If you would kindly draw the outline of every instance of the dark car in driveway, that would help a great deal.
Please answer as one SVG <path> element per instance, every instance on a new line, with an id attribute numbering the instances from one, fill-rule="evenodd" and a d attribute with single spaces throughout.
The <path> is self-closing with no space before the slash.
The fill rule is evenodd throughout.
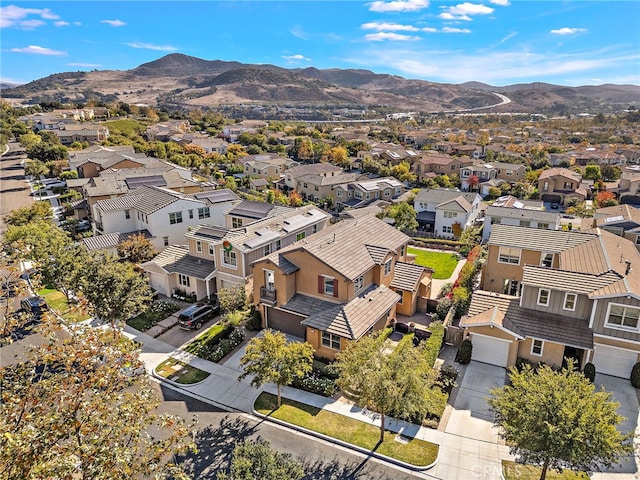
<path id="1" fill-rule="evenodd" d="M 200 302 L 187 307 L 180 312 L 178 316 L 178 323 L 181 329 L 200 329 L 204 323 L 219 313 L 220 309 L 219 305 L 214 305 Z"/>
<path id="2" fill-rule="evenodd" d="M 28 314 L 32 316 L 37 319 L 40 319 L 44 313 L 50 309 L 43 297 L 39 296 L 32 296 L 22 299 L 20 303 L 21 308 Z"/>

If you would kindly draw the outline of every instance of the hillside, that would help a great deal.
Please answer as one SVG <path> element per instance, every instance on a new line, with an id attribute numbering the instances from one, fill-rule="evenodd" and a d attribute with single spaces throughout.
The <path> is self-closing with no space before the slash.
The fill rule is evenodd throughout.
<path id="1" fill-rule="evenodd" d="M 383 106 L 388 110 L 407 111 L 453 111 L 493 106 L 501 102 L 493 91 L 508 96 L 512 103 L 485 111 L 551 113 L 591 111 L 595 113 L 621 110 L 637 101 L 640 96 L 640 87 L 631 85 L 612 85 L 569 87 L 539 83 L 495 87 L 477 82 L 458 84 L 445 84 L 411 79 L 359 69 L 287 69 L 271 65 L 253 65 L 215 60 L 206 60 L 181 54 L 170 54 L 127 71 L 112 71 L 70 72 L 56 74 L 23 85 L 2 89 L 2 97 L 25 103 L 35 103 L 47 101 L 83 103 L 87 101 L 141 103 L 173 109 L 184 109 L 236 105 L 308 105 L 334 107 L 372 108 Z"/>

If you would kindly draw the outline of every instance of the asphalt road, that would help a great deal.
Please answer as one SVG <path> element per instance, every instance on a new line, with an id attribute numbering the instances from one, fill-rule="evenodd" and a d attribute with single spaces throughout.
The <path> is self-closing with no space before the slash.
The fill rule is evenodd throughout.
<path id="1" fill-rule="evenodd" d="M 24 170 L 22 163 L 26 158 L 26 154 L 21 146 L 15 142 L 10 142 L 8 152 L 0 157 L 0 235 L 6 231 L 6 226 L 4 222 L 4 216 L 16 209 L 31 205 L 34 200 L 30 196 L 31 191 L 29 186 L 25 179 Z"/>
<path id="2" fill-rule="evenodd" d="M 292 431 L 244 414 L 229 413 L 180 393 L 165 385 L 153 382 L 154 388 L 162 402 L 159 408 L 159 412 L 173 414 L 190 421 L 194 415 L 198 418 L 199 431 L 197 437 L 198 453 L 183 459 L 192 477 L 201 480 L 215 480 L 217 471 L 226 468 L 235 444 L 247 438 L 255 439 L 260 437 L 270 442 L 272 447 L 281 452 L 289 452 L 302 463 L 305 473 L 304 480 L 403 480 L 433 478 L 422 474 L 413 474 L 387 465 L 337 446 Z"/>

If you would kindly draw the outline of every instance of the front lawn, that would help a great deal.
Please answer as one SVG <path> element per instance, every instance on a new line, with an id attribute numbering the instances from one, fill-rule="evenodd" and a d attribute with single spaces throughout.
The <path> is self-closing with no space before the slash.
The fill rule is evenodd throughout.
<path id="1" fill-rule="evenodd" d="M 518 463 L 511 461 L 503 460 L 502 463 L 503 471 L 505 480 L 539 480 L 541 473 L 541 468 L 535 466 Z M 589 476 L 583 472 L 577 472 L 570 470 L 565 470 L 561 473 L 555 470 L 549 469 L 546 475 L 546 480 L 588 480 Z"/>
<path id="2" fill-rule="evenodd" d="M 207 378 L 211 374 L 173 358 L 169 358 L 156 367 L 155 371 L 159 375 L 180 384 L 192 384 L 197 383 Z"/>
<path id="3" fill-rule="evenodd" d="M 90 317 L 89 313 L 85 310 L 77 308 L 74 304 L 69 304 L 64 294 L 56 289 L 48 288 L 42 288 L 36 293 L 43 297 L 50 308 L 56 311 L 67 321 L 71 323 L 77 323 L 89 319 Z"/>
<path id="4" fill-rule="evenodd" d="M 145 312 L 127 321 L 128 325 L 137 330 L 143 332 L 147 330 L 162 320 L 168 317 L 180 309 L 180 306 L 176 303 L 168 301 L 154 301 L 151 305 Z"/>
<path id="5" fill-rule="evenodd" d="M 401 442 L 396 440 L 397 434 L 387 431 L 385 435 L 385 441 L 378 445 L 380 429 L 376 426 L 318 408 L 283 398 L 281 407 L 276 410 L 276 396 L 266 393 L 261 393 L 255 403 L 254 408 L 260 413 L 340 440 L 416 466 L 426 466 L 431 464 L 436 460 L 438 453 L 438 445 L 421 440 L 403 437 Z"/>
<path id="6" fill-rule="evenodd" d="M 408 253 L 416 256 L 415 263 L 418 265 L 429 267 L 434 270 L 432 277 L 434 279 L 447 279 L 451 277 L 459 260 L 458 256 L 456 254 L 441 252 L 437 252 L 409 247 L 408 249 Z"/>

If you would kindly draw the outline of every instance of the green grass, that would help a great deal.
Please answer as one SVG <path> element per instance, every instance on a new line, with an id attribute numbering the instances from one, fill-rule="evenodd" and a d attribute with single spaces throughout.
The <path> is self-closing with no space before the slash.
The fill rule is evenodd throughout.
<path id="1" fill-rule="evenodd" d="M 221 334 L 224 329 L 225 331 L 226 325 L 221 323 L 217 323 L 209 329 L 186 346 L 184 350 L 190 353 L 195 354 L 199 351 L 200 346 L 205 344 L 213 340 L 217 336 Z"/>
<path id="2" fill-rule="evenodd" d="M 503 460 L 502 464 L 505 480 L 537 480 L 540 478 L 541 468 L 535 466 L 522 464 L 511 461 Z M 561 474 L 557 470 L 548 469 L 546 477 L 547 480 L 588 480 L 589 476 L 583 472 L 577 472 L 565 469 Z"/>
<path id="3" fill-rule="evenodd" d="M 121 133 L 125 135 L 139 135 L 144 132 L 145 128 L 141 123 L 135 120 L 127 119 L 119 119 L 121 120 L 108 121 L 106 123 L 110 131 Z"/>
<path id="4" fill-rule="evenodd" d="M 260 413 L 282 421 L 308 429 L 407 463 L 418 466 L 426 466 L 431 464 L 436 460 L 438 453 L 438 445 L 417 439 L 406 439 L 408 443 L 402 443 L 395 440 L 396 434 L 392 432 L 385 432 L 385 441 L 378 445 L 380 433 L 380 429 L 376 426 L 318 408 L 283 398 L 281 407 L 276 409 L 276 396 L 266 393 L 261 393 L 256 401 L 254 407 Z"/>
<path id="5" fill-rule="evenodd" d="M 50 288 L 42 288 L 37 293 L 44 298 L 49 307 L 57 312 L 66 320 L 72 323 L 76 323 L 91 318 L 88 312 L 73 305 L 68 303 L 64 294 L 57 290 Z"/>
<path id="6" fill-rule="evenodd" d="M 139 331 L 143 332 L 155 325 L 160 321 L 170 316 L 177 311 L 180 310 L 180 306 L 176 303 L 168 301 L 161 302 L 154 302 L 146 311 L 135 317 L 128 320 L 127 324 Z"/>
<path id="7" fill-rule="evenodd" d="M 207 378 L 211 374 L 173 358 L 169 358 L 157 366 L 155 370 L 158 375 L 180 384 L 192 384 L 197 383 Z"/>
<path id="8" fill-rule="evenodd" d="M 451 253 L 437 252 L 430 251 L 408 247 L 408 253 L 416 256 L 415 262 L 417 265 L 426 266 L 432 268 L 434 271 L 432 278 L 435 279 L 446 279 L 450 278 L 459 260 L 457 255 Z"/>

